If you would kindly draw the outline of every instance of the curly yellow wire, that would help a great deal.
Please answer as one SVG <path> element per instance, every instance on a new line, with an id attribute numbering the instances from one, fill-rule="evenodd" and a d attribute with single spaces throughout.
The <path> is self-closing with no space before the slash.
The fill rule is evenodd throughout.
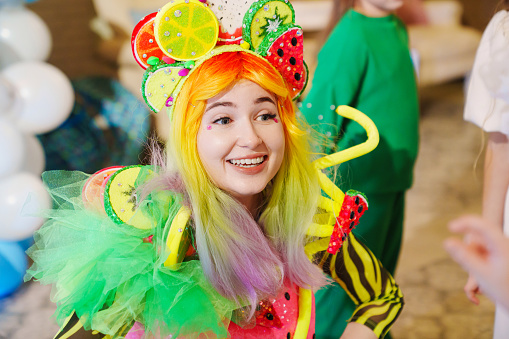
<path id="1" fill-rule="evenodd" d="M 322 189 L 335 203 L 333 210 L 337 210 L 336 206 L 341 206 L 344 198 L 344 193 L 320 170 L 333 166 L 338 165 L 347 161 L 364 155 L 375 149 L 379 142 L 379 133 L 374 123 L 370 118 L 360 111 L 348 106 L 343 105 L 336 108 L 336 113 L 344 117 L 355 121 L 365 129 L 367 134 L 367 140 L 363 143 L 349 148 L 323 157 L 312 162 L 319 172 L 319 181 Z"/>
<path id="2" fill-rule="evenodd" d="M 313 297 L 312 294 L 313 293 L 310 289 L 299 288 L 299 311 L 296 328 L 294 334 L 293 339 L 303 339 L 307 338 L 309 328 L 311 321 Z"/>
<path id="3" fill-rule="evenodd" d="M 339 187 L 320 170 L 340 164 L 368 153 L 375 149 L 379 142 L 379 133 L 373 121 L 363 113 L 358 110 L 348 106 L 343 105 L 336 108 L 336 113 L 348 119 L 355 121 L 365 129 L 367 134 L 367 140 L 363 143 L 318 159 L 312 162 L 319 172 L 319 179 L 320 185 L 324 193 L 328 195 L 330 199 L 323 197 L 319 203 L 319 207 L 330 213 L 331 217 L 329 221 L 315 223 L 311 225 L 307 233 L 308 235 L 323 238 L 307 244 L 305 247 L 305 252 L 310 258 L 316 253 L 327 249 L 329 239 L 327 239 L 332 233 L 335 216 L 339 212 L 344 199 L 344 194 Z"/>
<path id="4" fill-rule="evenodd" d="M 169 252 L 168 257 L 164 263 L 164 266 L 170 267 L 178 263 L 178 256 L 179 248 L 184 231 L 191 214 L 191 212 L 186 206 L 182 206 L 177 213 L 172 222 L 168 235 L 166 242 L 167 248 Z"/>
<path id="5" fill-rule="evenodd" d="M 374 123 L 370 118 L 360 111 L 348 106 L 343 105 L 337 107 L 336 111 L 339 115 L 356 122 L 366 130 L 367 136 L 367 140 L 363 143 L 341 151 L 328 155 L 314 161 L 315 167 L 319 170 L 340 164 L 366 154 L 375 149 L 379 142 L 379 133 Z"/>

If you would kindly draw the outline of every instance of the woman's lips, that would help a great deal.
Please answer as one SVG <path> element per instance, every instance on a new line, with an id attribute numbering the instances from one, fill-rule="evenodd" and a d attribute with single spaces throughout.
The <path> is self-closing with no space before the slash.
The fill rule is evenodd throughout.
<path id="1" fill-rule="evenodd" d="M 251 158 L 233 159 L 227 161 L 235 170 L 245 174 L 256 174 L 262 171 L 265 166 L 267 162 L 268 156 L 263 156 Z"/>

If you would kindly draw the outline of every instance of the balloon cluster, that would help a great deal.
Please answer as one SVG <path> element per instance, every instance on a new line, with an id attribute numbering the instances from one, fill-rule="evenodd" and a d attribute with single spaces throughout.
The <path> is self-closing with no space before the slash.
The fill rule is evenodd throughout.
<path id="1" fill-rule="evenodd" d="M 48 132 L 54 129 L 67 119 L 74 103 L 74 94 L 70 81 L 60 70 L 44 61 L 48 58 L 51 47 L 51 36 L 45 23 L 35 14 L 24 7 L 21 0 L 1 0 L 0 6 L 0 199 L 0 298 L 13 292 L 22 282 L 27 263 L 25 252 L 27 239 L 30 239 L 34 231 L 42 225 L 44 218 L 37 216 L 38 210 L 51 208 L 51 200 L 40 178 L 45 166 L 45 159 L 43 147 L 35 135 Z"/>

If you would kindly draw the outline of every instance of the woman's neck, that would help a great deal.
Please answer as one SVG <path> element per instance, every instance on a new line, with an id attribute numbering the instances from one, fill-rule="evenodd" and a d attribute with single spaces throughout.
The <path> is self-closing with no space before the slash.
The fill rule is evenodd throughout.
<path id="1" fill-rule="evenodd" d="M 262 194 L 260 193 L 250 196 L 237 197 L 237 199 L 250 213 L 255 220 L 256 220 L 259 212 L 262 200 Z"/>

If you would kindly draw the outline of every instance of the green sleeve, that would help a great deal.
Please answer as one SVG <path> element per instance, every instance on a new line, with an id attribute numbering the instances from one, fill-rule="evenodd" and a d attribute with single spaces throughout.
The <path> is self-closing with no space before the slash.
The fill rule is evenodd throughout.
<path id="1" fill-rule="evenodd" d="M 329 274 L 347 293 L 357 306 L 350 320 L 364 325 L 372 329 L 378 338 L 382 338 L 386 335 L 400 313 L 404 304 L 402 292 L 391 275 L 383 268 L 381 264 L 369 249 L 350 234 L 340 251 L 335 255 L 325 254 L 322 260 L 321 265 L 325 273 Z"/>

